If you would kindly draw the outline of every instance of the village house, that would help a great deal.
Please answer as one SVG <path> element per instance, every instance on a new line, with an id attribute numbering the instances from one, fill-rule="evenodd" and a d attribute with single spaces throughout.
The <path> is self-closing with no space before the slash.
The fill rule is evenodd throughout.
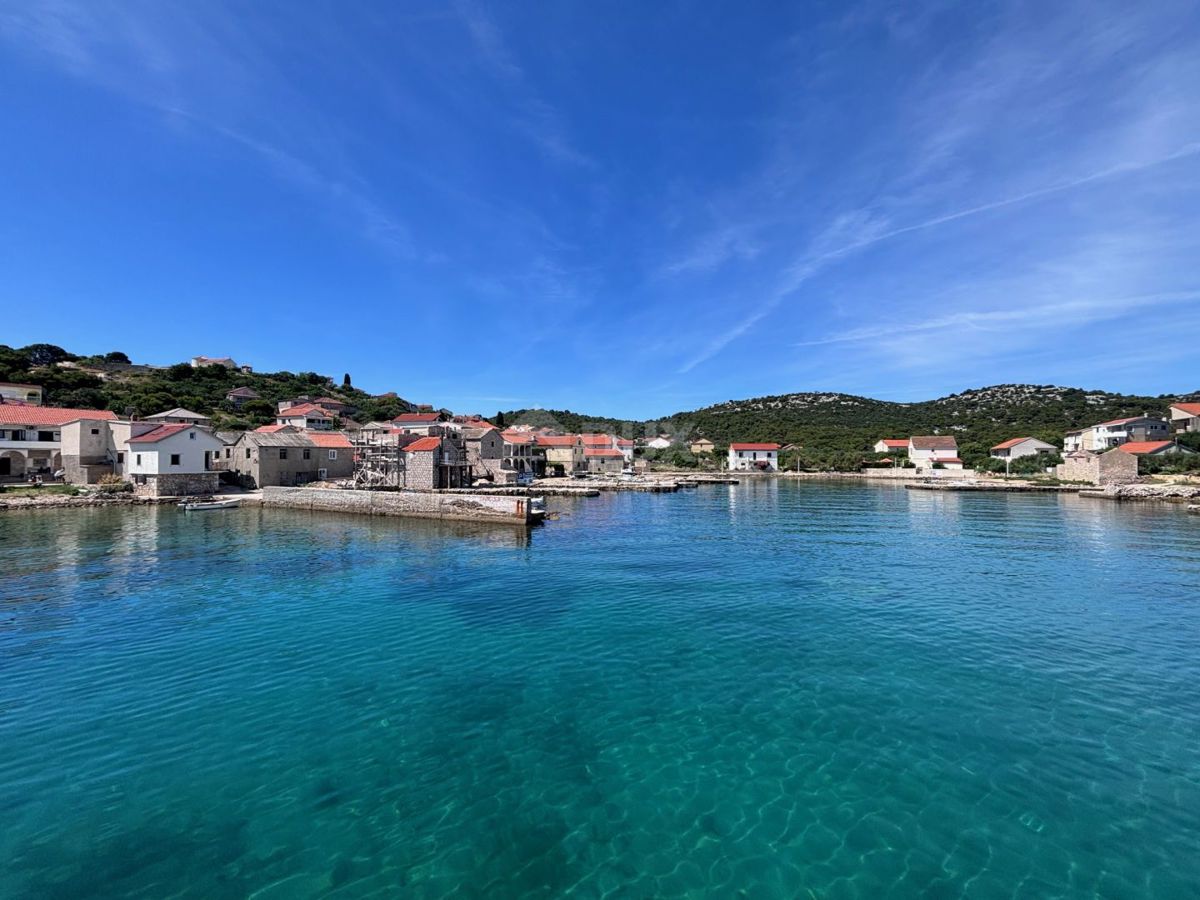
<path id="1" fill-rule="evenodd" d="M 486 479 L 498 484 L 510 484 L 516 481 L 516 471 L 504 469 L 505 442 L 499 430 L 490 424 L 485 426 L 463 427 L 460 433 L 464 445 L 472 479 Z"/>
<path id="2" fill-rule="evenodd" d="M 778 471 L 778 453 L 781 447 L 775 443 L 731 443 L 728 448 L 727 465 L 728 469 L 734 471 Z"/>
<path id="3" fill-rule="evenodd" d="M 299 431 L 288 426 L 268 432 L 256 431 L 244 433 L 233 447 L 228 469 L 236 473 L 244 487 L 255 488 L 267 486 L 293 486 L 319 480 L 336 480 L 350 477 L 354 470 L 354 452 L 349 437 L 339 432 Z"/>
<path id="4" fill-rule="evenodd" d="M 633 462 L 635 451 L 635 443 L 632 439 L 616 438 L 614 442 L 615 448 L 621 452 L 624 459 L 627 464 Z"/>
<path id="5" fill-rule="evenodd" d="M 1062 481 L 1083 482 L 1095 485 L 1134 483 L 1139 477 L 1138 457 L 1118 449 L 1113 449 L 1103 453 L 1096 453 L 1084 450 L 1067 451 L 1063 456 L 1063 462 L 1055 467 L 1055 476 Z"/>
<path id="6" fill-rule="evenodd" d="M 671 438 L 661 435 L 647 441 L 645 446 L 649 449 L 656 450 L 661 450 L 669 448 L 672 444 Z"/>
<path id="7" fill-rule="evenodd" d="M 290 406 L 278 412 L 276 416 L 276 425 L 289 425 L 302 430 L 328 430 L 333 428 L 337 417 L 334 413 L 312 403 L 304 403 L 294 406 Z"/>
<path id="8" fill-rule="evenodd" d="M 1171 428 L 1176 433 L 1193 433 L 1200 432 L 1200 403 L 1192 403 L 1183 402 L 1172 404 L 1169 410 Z"/>
<path id="9" fill-rule="evenodd" d="M 1064 436 L 1064 452 L 1070 452 L 1078 450 L 1101 451 L 1113 448 L 1130 441 L 1152 441 L 1163 440 L 1169 437 L 1170 427 L 1166 420 L 1148 416 L 1137 416 L 1108 421 L 1088 428 L 1069 431 Z"/>
<path id="10" fill-rule="evenodd" d="M 1190 454 L 1194 452 L 1172 440 L 1138 442 L 1132 441 L 1124 443 L 1117 448 L 1123 452 L 1136 456 L 1155 457 L 1176 454 Z"/>
<path id="11" fill-rule="evenodd" d="M 714 442 L 706 438 L 702 437 L 693 440 L 689 446 L 690 451 L 694 454 L 711 453 L 715 450 L 715 446 Z"/>
<path id="12" fill-rule="evenodd" d="M 907 450 L 909 459 L 919 468 L 930 467 L 935 463 L 949 464 L 958 463 L 961 469 L 961 462 L 958 458 L 957 442 L 953 436 L 936 436 L 918 436 L 910 437 Z"/>
<path id="13" fill-rule="evenodd" d="M 0 479 L 24 478 L 35 474 L 50 475 L 63 467 L 62 450 L 62 428 L 69 423 L 84 418 L 100 421 L 116 420 L 116 414 L 109 411 L 31 406 L 5 403 L 0 405 Z"/>
<path id="14" fill-rule="evenodd" d="M 594 474 L 620 474 L 624 467 L 625 459 L 620 450 L 613 448 L 607 448 L 591 447 L 583 450 L 587 471 Z"/>
<path id="15" fill-rule="evenodd" d="M 447 417 L 443 413 L 428 411 L 426 412 L 405 413 L 395 417 L 392 421 L 395 426 L 413 434 L 430 435 L 432 429 L 438 429 L 441 424 L 447 421 Z"/>
<path id="16" fill-rule="evenodd" d="M 198 368 L 206 366 L 215 365 L 221 366 L 228 369 L 238 369 L 239 367 L 233 359 L 228 357 L 219 357 L 215 358 L 204 356 L 196 356 L 191 358 L 190 365 L 194 368 Z"/>
<path id="17" fill-rule="evenodd" d="M 503 444 L 502 468 L 514 473 L 517 480 L 533 476 L 534 472 L 534 456 L 533 451 L 534 437 L 530 431 L 518 431 L 509 429 L 501 433 Z"/>
<path id="18" fill-rule="evenodd" d="M 1057 453 L 1057 448 L 1053 444 L 1030 437 L 1020 437 L 1005 441 L 991 448 L 989 452 L 992 458 L 1010 461 L 1023 457 Z"/>
<path id="19" fill-rule="evenodd" d="M 880 439 L 873 447 L 873 452 L 878 453 L 907 453 L 909 446 L 909 439 Z"/>
<path id="20" fill-rule="evenodd" d="M 39 385 L 0 382 L 0 403 L 13 403 L 40 406 L 43 401 L 43 390 Z"/>
<path id="21" fill-rule="evenodd" d="M 260 399 L 260 395 L 251 388 L 243 386 L 232 389 L 226 393 L 225 398 L 227 401 L 233 404 L 235 408 L 240 408 L 247 402 L 254 400 Z"/>
<path id="22" fill-rule="evenodd" d="M 442 436 L 433 435 L 420 438 L 404 448 L 405 464 L 403 487 L 410 490 L 436 490 L 469 486 L 470 476 L 470 466 L 464 449 L 459 441 Z"/>
<path id="23" fill-rule="evenodd" d="M 180 423 L 153 425 L 147 421 L 130 423 L 130 435 L 126 441 L 124 477 L 133 483 L 135 492 L 147 496 L 184 496 L 215 493 L 219 485 L 219 476 L 213 465 L 221 456 L 224 444 L 211 431 L 193 424 Z"/>
<path id="24" fill-rule="evenodd" d="M 569 476 L 575 472 L 584 470 L 586 466 L 583 443 L 578 435 L 570 434 L 566 435 L 536 435 L 535 440 L 535 451 L 545 459 L 545 469 L 548 475 L 553 470 Z"/>
<path id="25" fill-rule="evenodd" d="M 182 408 L 175 408 L 167 411 L 144 417 L 145 421 L 161 424 L 192 424 L 210 428 L 212 421 L 210 417 Z"/>

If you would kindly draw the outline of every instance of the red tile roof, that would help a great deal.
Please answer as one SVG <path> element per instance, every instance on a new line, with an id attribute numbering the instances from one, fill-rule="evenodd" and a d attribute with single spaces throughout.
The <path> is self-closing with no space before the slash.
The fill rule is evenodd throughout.
<path id="1" fill-rule="evenodd" d="M 579 440 L 576 435 L 564 435 L 558 436 L 540 435 L 536 437 L 536 443 L 538 446 L 555 447 L 575 447 Z"/>
<path id="2" fill-rule="evenodd" d="M 534 439 L 532 435 L 526 432 L 506 431 L 502 432 L 503 439 L 508 443 L 523 444 L 532 443 Z"/>
<path id="3" fill-rule="evenodd" d="M 634 441 L 630 439 L 623 439 L 619 438 L 615 441 L 618 447 L 634 447 Z"/>
<path id="4" fill-rule="evenodd" d="M 299 405 L 288 408 L 276 414 L 278 418 L 288 418 L 302 416 L 316 418 L 337 418 L 336 414 L 324 408 L 312 403 L 304 403 Z"/>
<path id="5" fill-rule="evenodd" d="M 1107 421 L 1092 427 L 1104 427 L 1117 425 L 1121 425 L 1133 422 L 1148 420 L 1155 420 L 1155 417 L 1149 416 L 1134 416 Z"/>
<path id="6" fill-rule="evenodd" d="M 933 462 L 947 463 L 958 464 L 962 464 L 963 461 L 959 458 L 955 458 L 938 458 L 933 460 Z"/>
<path id="7" fill-rule="evenodd" d="M 887 447 L 897 449 L 903 449 L 907 448 L 909 443 L 907 439 L 882 439 L 882 441 Z"/>
<path id="8" fill-rule="evenodd" d="M 112 411 L 71 408 L 40 407 L 5 403 L 0 405 L 0 424 L 9 425 L 52 426 L 61 425 L 81 419 L 106 420 L 114 420 L 118 417 Z"/>
<path id="9" fill-rule="evenodd" d="M 1027 440 L 1033 440 L 1029 437 L 1020 437 L 1016 438 L 1010 439 L 992 447 L 992 450 L 1010 449 Z"/>
<path id="10" fill-rule="evenodd" d="M 292 429 L 292 426 L 285 424 L 272 424 L 261 426 L 255 429 L 255 432 L 260 433 L 274 433 L 290 429 Z"/>
<path id="11" fill-rule="evenodd" d="M 178 423 L 170 423 L 159 426 L 142 434 L 128 438 L 127 443 L 154 443 L 194 427 L 190 424 Z"/>
<path id="12" fill-rule="evenodd" d="M 442 438 L 435 436 L 423 437 L 408 445 L 404 449 L 408 452 L 430 452 L 438 449 L 441 445 Z"/>
<path id="13" fill-rule="evenodd" d="M 1166 440 L 1162 441 L 1127 442 L 1118 447 L 1125 452 L 1136 455 L 1152 454 L 1174 445 L 1175 441 Z"/>
<path id="14" fill-rule="evenodd" d="M 915 436 L 910 438 L 911 446 L 915 449 L 944 450 L 948 449 L 953 450 L 957 450 L 957 444 L 954 436 Z"/>
<path id="15" fill-rule="evenodd" d="M 1190 416 L 1200 416 L 1200 403 L 1176 403 L 1171 406 L 1172 409 L 1178 409 L 1186 413 Z"/>
<path id="16" fill-rule="evenodd" d="M 392 421 L 400 423 L 432 423 L 437 422 L 440 418 L 440 414 L 436 413 L 407 413 L 396 416 Z"/>
<path id="17" fill-rule="evenodd" d="M 593 449 L 589 448 L 584 450 L 584 456 L 590 458 L 623 458 L 621 451 L 614 449 Z"/>
<path id="18" fill-rule="evenodd" d="M 341 432 L 331 432 L 309 431 L 306 434 L 310 441 L 316 446 L 324 448 L 351 448 L 352 444 L 347 435 Z"/>
<path id="19" fill-rule="evenodd" d="M 780 445 L 773 443 L 730 443 L 730 449 L 737 451 L 779 451 Z"/>

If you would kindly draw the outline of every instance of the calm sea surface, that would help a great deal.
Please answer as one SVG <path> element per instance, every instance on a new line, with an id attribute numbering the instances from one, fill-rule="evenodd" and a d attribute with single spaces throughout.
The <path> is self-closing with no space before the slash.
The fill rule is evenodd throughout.
<path id="1" fill-rule="evenodd" d="M 1052 496 L 955 495 L 876 487 L 766 482 L 664 495 L 625 494 L 550 503 L 564 516 L 527 536 L 516 531 L 255 510 L 186 515 L 172 508 L 0 514 L 0 897 L 800 897 L 1194 897 L 1200 895 L 1200 518 L 1165 509 Z"/>

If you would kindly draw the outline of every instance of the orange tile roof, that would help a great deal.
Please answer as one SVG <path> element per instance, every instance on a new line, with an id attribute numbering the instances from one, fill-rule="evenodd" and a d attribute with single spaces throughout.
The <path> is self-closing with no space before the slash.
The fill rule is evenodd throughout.
<path id="1" fill-rule="evenodd" d="M 352 444 L 348 437 L 344 433 L 335 431 L 331 432 L 309 431 L 306 434 L 310 441 L 316 446 L 324 448 L 351 448 Z"/>
<path id="2" fill-rule="evenodd" d="M 563 435 L 559 436 L 543 435 L 536 436 L 536 442 L 538 446 L 555 447 L 574 447 L 578 442 L 578 437 L 574 435 Z"/>
<path id="3" fill-rule="evenodd" d="M 402 423 L 432 423 L 437 422 L 440 418 L 439 413 L 404 413 L 396 417 L 391 421 Z"/>
<path id="4" fill-rule="evenodd" d="M 900 449 L 907 448 L 909 443 L 907 439 L 882 439 L 882 441 L 888 448 Z"/>
<path id="5" fill-rule="evenodd" d="M 1127 442 L 1119 446 L 1120 449 L 1133 455 L 1137 455 L 1152 454 L 1166 448 L 1174 445 L 1175 441 L 1165 440 L 1163 441 L 1155 441 Z"/>
<path id="6" fill-rule="evenodd" d="M 114 420 L 118 417 L 112 411 L 74 408 L 41 407 L 0 403 L 0 424 L 10 425 L 45 425 L 49 426 L 60 425 L 81 419 Z"/>
<path id="7" fill-rule="evenodd" d="M 324 408 L 312 403 L 304 403 L 299 405 L 288 408 L 276 414 L 278 418 L 286 418 L 295 417 L 303 415 L 307 417 L 322 418 L 335 418 L 336 414 Z"/>
<path id="8" fill-rule="evenodd" d="M 437 449 L 441 446 L 441 437 L 432 436 L 430 437 L 423 437 L 408 445 L 404 449 L 409 452 L 430 452 Z"/>
<path id="9" fill-rule="evenodd" d="M 532 443 L 534 439 L 530 433 L 510 431 L 502 432 L 502 437 L 506 442 L 520 444 Z"/>
<path id="10" fill-rule="evenodd" d="M 253 430 L 258 433 L 274 433 L 293 428 L 292 426 L 285 424 L 271 424 L 269 425 L 263 425 Z"/>
<path id="11" fill-rule="evenodd" d="M 1176 403 L 1171 405 L 1171 408 L 1181 410 L 1191 416 L 1200 416 L 1200 403 L 1189 403 Z"/>
<path id="12" fill-rule="evenodd" d="M 733 450 L 768 451 L 779 451 L 780 445 L 773 443 L 731 443 L 729 448 Z"/>
<path id="13" fill-rule="evenodd" d="M 593 449 L 589 448 L 584 450 L 584 456 L 591 458 L 623 458 L 621 451 L 614 449 Z"/>
<path id="14" fill-rule="evenodd" d="M 1010 449 L 1027 440 L 1033 440 L 1029 437 L 1020 437 L 1016 438 L 1010 439 L 992 447 L 991 450 Z"/>

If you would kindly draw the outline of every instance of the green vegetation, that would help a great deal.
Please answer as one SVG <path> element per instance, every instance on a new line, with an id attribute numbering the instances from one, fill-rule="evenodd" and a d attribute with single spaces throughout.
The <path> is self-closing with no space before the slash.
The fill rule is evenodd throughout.
<path id="1" fill-rule="evenodd" d="M 244 373 L 215 365 L 196 368 L 182 362 L 165 368 L 131 365 L 126 354 L 119 351 L 84 358 L 51 344 L 37 344 L 16 349 L 0 344 L 0 380 L 42 385 L 47 406 L 105 409 L 124 415 L 146 416 L 180 406 L 213 417 L 216 428 L 243 429 L 274 422 L 276 401 L 294 398 L 301 395 L 334 397 L 355 408 L 357 421 L 387 420 L 412 409 L 411 404 L 398 397 L 375 397 L 350 386 L 348 377 L 343 377 L 343 387 L 337 388 L 329 377 L 312 372 Z M 243 386 L 253 389 L 261 397 L 238 408 L 225 398 L 230 389 Z"/>
<path id="2" fill-rule="evenodd" d="M 81 492 L 78 487 L 68 484 L 48 484 L 36 487 L 22 484 L 11 484 L 7 485 L 0 485 L 0 494 L 6 497 L 33 497 L 53 495 L 64 496 L 75 496 Z"/>
<path id="3" fill-rule="evenodd" d="M 505 413 L 509 423 L 558 426 L 564 430 L 605 430 L 632 437 L 647 436 L 663 431 L 685 440 L 702 435 L 716 442 L 719 455 L 731 441 L 767 441 L 800 445 L 803 450 L 782 454 L 781 467 L 817 471 L 855 469 L 876 458 L 872 445 L 881 438 L 902 438 L 925 434 L 948 434 L 956 437 L 960 456 L 969 467 L 986 461 L 991 447 L 1012 437 L 1034 437 L 1061 446 L 1064 431 L 1143 413 L 1165 416 L 1169 405 L 1178 400 L 1200 400 L 1200 392 L 1184 396 L 1134 396 L 1041 385 L 1002 385 L 966 391 L 944 398 L 916 403 L 894 403 L 843 394 L 800 393 L 733 401 L 649 422 L 613 419 L 557 410 L 521 410 Z"/>

